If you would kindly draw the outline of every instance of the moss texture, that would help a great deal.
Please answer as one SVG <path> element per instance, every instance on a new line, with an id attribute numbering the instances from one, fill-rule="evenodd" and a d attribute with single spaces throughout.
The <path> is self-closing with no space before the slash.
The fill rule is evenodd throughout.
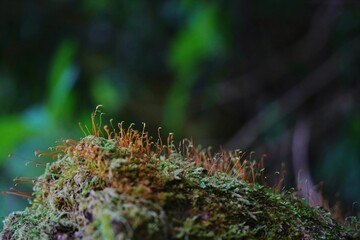
<path id="1" fill-rule="evenodd" d="M 144 130 L 138 131 L 131 126 L 126 129 L 120 124 L 115 128 L 111 122 L 111 131 L 107 125 L 100 131 L 100 124 L 94 122 L 96 111 L 93 115 L 92 133 L 77 142 L 72 140 L 64 141 L 63 145 L 54 147 L 50 153 L 41 153 L 53 156 L 56 160 L 47 164 L 43 175 L 36 179 L 30 205 L 25 211 L 12 213 L 5 220 L 0 239 L 358 239 L 359 233 L 357 219 L 351 219 L 347 225 L 341 225 L 334 221 L 330 213 L 323 209 L 310 207 L 293 193 L 285 191 L 275 194 L 275 190 L 258 183 L 263 177 L 263 170 L 261 164 L 250 161 L 242 160 L 242 152 L 224 152 L 212 156 L 208 149 L 194 148 L 192 141 L 184 140 L 175 148 L 171 134 L 164 145 L 160 138 L 155 143 Z"/>

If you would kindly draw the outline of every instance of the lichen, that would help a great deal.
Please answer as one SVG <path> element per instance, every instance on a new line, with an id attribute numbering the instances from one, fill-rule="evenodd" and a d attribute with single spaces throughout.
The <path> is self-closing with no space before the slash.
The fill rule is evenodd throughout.
<path id="1" fill-rule="evenodd" d="M 145 130 L 139 131 L 134 129 L 132 124 L 126 130 L 121 122 L 116 130 L 111 121 L 111 131 L 107 125 L 101 131 L 100 124 L 95 123 L 96 111 L 92 116 L 92 133 L 78 141 L 68 140 L 61 145 L 53 148 L 51 153 L 46 154 L 57 158 L 46 165 L 45 172 L 35 182 L 30 206 L 23 211 L 10 214 L 4 221 L 4 229 L 0 235 L 0 239 L 356 239 L 359 235 L 359 223 L 357 219 L 352 218 L 350 223 L 345 226 L 337 223 L 325 209 L 310 207 L 290 191 L 282 191 L 278 193 L 273 189 L 263 185 L 264 177 L 261 162 L 243 160 L 243 155 L 240 151 L 230 152 L 224 151 L 213 156 L 208 149 L 195 148 L 192 141 L 184 140 L 176 147 L 171 133 L 164 145 L 160 137 L 155 143 Z"/>

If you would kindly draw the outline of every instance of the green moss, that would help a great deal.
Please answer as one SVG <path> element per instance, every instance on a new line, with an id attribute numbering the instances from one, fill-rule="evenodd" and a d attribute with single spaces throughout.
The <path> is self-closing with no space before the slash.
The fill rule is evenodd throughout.
<path id="1" fill-rule="evenodd" d="M 191 142 L 182 141 L 178 149 L 174 146 L 171 134 L 167 140 L 167 145 L 163 145 L 160 139 L 154 144 L 145 131 L 140 132 L 130 127 L 126 130 L 119 124 L 119 131 L 110 131 L 106 125 L 105 130 L 107 136 L 103 136 L 93 117 L 93 133 L 77 142 L 65 140 L 64 145 L 55 147 L 52 154 L 58 157 L 56 161 L 47 164 L 44 174 L 36 180 L 31 205 L 22 212 L 15 212 L 5 219 L 1 239 L 353 239 L 359 236 L 359 221 L 353 217 L 347 226 L 339 224 L 333 220 L 330 213 L 321 208 L 311 208 L 291 192 L 287 191 L 277 194 L 274 190 L 258 183 L 262 176 L 262 168 L 251 161 L 241 161 L 238 153 L 224 152 L 213 158 L 205 149 L 194 149 Z"/>

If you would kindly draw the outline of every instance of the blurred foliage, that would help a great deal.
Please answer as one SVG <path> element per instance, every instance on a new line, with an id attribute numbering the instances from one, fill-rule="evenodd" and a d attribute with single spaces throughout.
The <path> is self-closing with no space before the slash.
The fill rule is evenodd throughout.
<path id="1" fill-rule="evenodd" d="M 288 185 L 294 185 L 297 174 L 292 171 L 294 130 L 298 121 L 305 120 L 310 130 L 310 140 L 307 153 L 315 183 L 324 179 L 326 196 L 333 200 L 334 193 L 339 192 L 344 205 L 349 206 L 353 202 L 360 201 L 360 192 L 354 189 L 360 180 L 359 106 L 360 100 L 360 39 L 360 2 L 350 0 L 325 2 L 308 0 L 300 1 L 273 0 L 259 1 L 208 1 L 174 0 L 145 2 L 141 1 L 86 0 L 82 1 L 54 0 L 50 1 L 0 1 L 0 133 L 3 137 L 0 141 L 0 157 L 1 191 L 10 188 L 13 177 L 35 175 L 42 170 L 31 165 L 25 168 L 25 162 L 32 160 L 32 151 L 55 145 L 55 141 L 64 138 L 78 139 L 82 134 L 76 123 L 89 124 L 89 116 L 97 104 L 103 104 L 107 117 L 139 124 L 144 121 L 152 135 L 157 135 L 157 126 L 165 128 L 162 134 L 166 136 L 168 131 L 175 132 L 176 138 L 193 137 L 196 143 L 231 148 L 241 148 L 245 150 L 256 150 L 258 155 L 267 154 L 267 167 L 269 175 L 279 169 L 280 162 L 285 162 L 288 167 Z M 21 199 L 0 195 L 0 217 L 26 203 Z M 13 158 L 7 158 L 13 152 Z"/>
<path id="2" fill-rule="evenodd" d="M 48 78 L 49 86 L 47 91 L 49 94 L 47 101 L 48 106 L 47 107 L 49 112 L 51 116 L 55 118 L 54 120 L 59 119 L 63 120 L 67 117 L 70 117 L 70 113 L 69 108 L 74 104 L 72 103 L 73 99 L 70 94 L 74 85 L 78 74 L 78 70 L 73 65 L 74 56 L 76 52 L 76 48 L 75 43 L 69 40 L 64 40 L 60 45 L 57 50 L 54 57 L 49 74 Z"/>
<path id="3" fill-rule="evenodd" d="M 339 189 L 337 193 L 345 193 L 351 199 L 358 199 L 360 195 L 360 190 L 357 186 L 360 174 L 360 153 L 359 149 L 360 143 L 360 112 L 353 114 L 347 121 L 347 124 L 337 134 L 337 138 L 332 140 L 325 148 L 322 154 L 322 159 L 317 164 L 317 169 L 323 169 L 319 173 L 324 182 L 332 188 L 327 190 L 327 195 L 334 194 L 333 189 Z M 358 202 L 354 202 L 352 208 L 359 211 Z"/>
<path id="4" fill-rule="evenodd" d="M 168 96 L 165 102 L 164 117 L 164 121 L 172 132 L 181 132 L 183 129 L 184 121 L 186 117 L 186 111 L 190 101 L 191 94 L 191 90 L 194 86 L 199 75 L 199 69 L 201 69 L 201 63 L 215 57 L 219 57 L 224 50 L 224 41 L 220 30 L 218 24 L 217 6 L 214 4 L 210 4 L 202 2 L 196 2 L 195 7 L 191 4 L 190 11 L 184 25 L 184 29 L 180 32 L 173 42 L 170 52 L 170 64 L 175 74 L 175 79 L 167 95 Z"/>
<path id="5" fill-rule="evenodd" d="M 31 131 L 26 124 L 26 122 L 21 119 L 22 118 L 12 116 L 8 116 L 8 117 L 0 119 L 0 135 L 2 136 L 6 136 L 6 140 L 4 140 L 0 141 L 0 164 L 1 164 L 7 159 L 6 156 L 19 145 L 23 139 L 24 139 L 30 135 Z"/>

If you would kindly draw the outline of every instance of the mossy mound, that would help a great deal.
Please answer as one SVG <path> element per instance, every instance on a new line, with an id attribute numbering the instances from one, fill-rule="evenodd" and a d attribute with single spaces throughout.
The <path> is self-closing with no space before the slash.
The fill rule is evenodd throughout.
<path id="1" fill-rule="evenodd" d="M 47 164 L 44 174 L 36 180 L 30 206 L 23 211 L 13 213 L 5 219 L 0 239 L 355 239 L 356 229 L 337 224 L 325 209 L 309 207 L 290 192 L 274 193 L 274 189 L 263 186 L 255 181 L 262 177 L 262 169 L 253 162 L 242 160 L 239 153 L 226 152 L 213 156 L 205 149 L 194 148 L 191 141 L 182 141 L 179 147 L 175 147 L 170 134 L 165 145 L 159 139 L 154 143 L 146 132 L 134 130 L 131 126 L 125 130 L 120 123 L 118 131 L 109 129 L 105 125 L 105 138 L 99 128 L 93 121 L 93 133 L 77 142 L 71 140 L 65 141 L 64 145 L 53 148 L 51 155 L 56 157 L 56 161 Z"/>

